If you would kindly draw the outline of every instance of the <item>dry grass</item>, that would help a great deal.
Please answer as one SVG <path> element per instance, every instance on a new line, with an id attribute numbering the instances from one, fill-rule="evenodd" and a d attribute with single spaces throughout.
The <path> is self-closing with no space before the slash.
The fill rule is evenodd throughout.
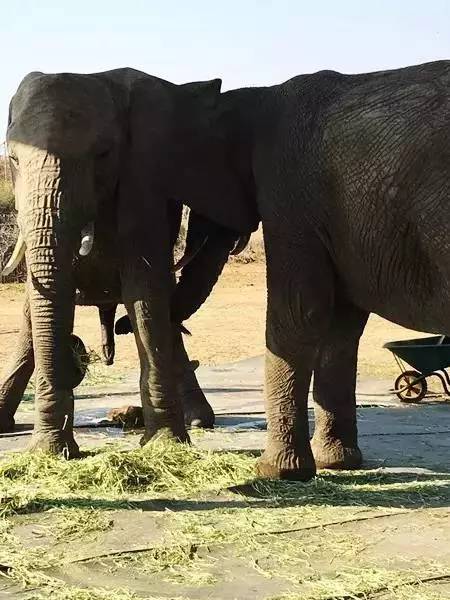
<path id="1" fill-rule="evenodd" d="M 264 353 L 265 308 L 266 301 L 265 266 L 261 261 L 247 264 L 230 262 L 206 303 L 188 322 L 187 326 L 192 333 L 192 337 L 184 337 L 191 358 L 210 365 L 236 361 Z M 367 326 L 360 345 L 359 362 L 360 377 L 387 378 L 391 379 L 399 373 L 391 353 L 381 347 L 387 341 L 406 338 L 419 337 L 423 335 L 385 321 L 376 315 L 372 315 Z M 5 364 L 9 358 L 17 336 L 17 330 L 20 325 L 22 304 L 21 286 L 0 285 L 0 364 Z M 116 337 L 116 359 L 113 368 L 95 364 L 90 385 L 98 385 L 119 380 L 123 374 L 138 370 L 138 360 L 133 335 Z M 88 347 L 98 352 L 100 348 L 100 329 L 97 309 L 92 307 L 78 307 L 76 311 L 75 333 L 80 336 Z M 124 309 L 120 306 L 118 316 L 124 314 Z"/>
<path id="2" fill-rule="evenodd" d="M 0 462 L 0 514 L 52 506 L 51 499 L 100 497 L 126 500 L 132 494 L 145 494 L 157 497 L 168 492 L 174 497 L 186 497 L 199 492 L 218 490 L 242 483 L 252 475 L 253 460 L 248 457 L 229 453 L 203 452 L 191 446 L 160 441 L 135 450 L 129 450 L 118 443 L 92 452 L 82 460 L 68 462 L 61 457 L 55 457 L 42 453 L 33 454 L 17 453 L 9 460 Z"/>

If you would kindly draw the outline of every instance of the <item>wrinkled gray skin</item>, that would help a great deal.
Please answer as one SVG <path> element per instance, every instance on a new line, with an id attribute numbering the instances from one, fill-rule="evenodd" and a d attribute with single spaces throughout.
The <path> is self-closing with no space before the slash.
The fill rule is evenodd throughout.
<path id="1" fill-rule="evenodd" d="M 178 326 L 172 326 L 170 303 L 173 290 L 170 200 L 192 196 L 206 204 L 214 194 L 219 203 L 242 196 L 241 186 L 235 174 L 226 167 L 228 159 L 220 139 L 214 139 L 211 126 L 220 94 L 220 81 L 176 85 L 128 68 L 92 75 L 30 73 L 23 81 L 11 102 L 7 137 L 8 149 L 13 165 L 18 223 L 26 248 L 28 275 L 24 319 L 19 347 L 25 350 L 31 329 L 36 375 L 36 418 L 30 449 L 40 449 L 72 457 L 80 454 L 73 436 L 73 398 L 70 373 L 74 370 L 69 340 L 73 327 L 76 286 L 88 291 L 89 304 L 124 302 L 134 330 L 141 365 L 140 388 L 146 429 L 143 444 L 159 433 L 184 441 L 188 440 L 178 385 L 188 362 Z M 226 230 L 218 228 L 231 249 L 239 233 L 246 233 L 254 228 L 253 216 L 241 201 Z M 94 223 L 95 239 L 92 251 L 87 257 L 78 258 L 81 234 L 90 223 Z M 8 416 L 4 405 L 0 410 L 0 422 Z M 89 287 L 95 273 L 95 290 Z"/>
<path id="2" fill-rule="evenodd" d="M 15 423 L 14 416 L 35 368 L 33 345 L 29 316 L 29 304 L 25 303 L 24 316 L 18 342 L 13 359 L 10 364 L 6 375 L 0 385 L 0 434 L 14 431 Z M 107 365 L 113 364 L 115 353 L 114 326 L 114 319 L 117 305 L 113 304 L 99 307 L 103 361 Z"/>
<path id="3" fill-rule="evenodd" d="M 268 305 L 266 335 L 266 396 L 269 440 L 258 467 L 260 475 L 302 480 L 311 479 L 317 467 L 356 468 L 363 460 L 358 446 L 355 401 L 355 386 L 358 343 L 371 311 L 408 328 L 450 335 L 450 269 L 448 223 L 450 196 L 450 61 L 442 61 L 397 70 L 359 75 L 345 75 L 328 71 L 297 77 L 274 87 L 235 90 L 222 94 L 223 117 L 217 127 L 226 129 L 223 139 L 234 159 L 233 169 L 247 189 L 246 207 L 256 206 L 263 225 L 267 263 Z M 240 209 L 241 199 L 228 198 L 226 204 L 186 201 L 201 214 L 224 225 L 230 224 L 230 212 Z M 311 444 L 308 429 L 307 406 L 308 388 L 314 371 L 315 429 Z"/>

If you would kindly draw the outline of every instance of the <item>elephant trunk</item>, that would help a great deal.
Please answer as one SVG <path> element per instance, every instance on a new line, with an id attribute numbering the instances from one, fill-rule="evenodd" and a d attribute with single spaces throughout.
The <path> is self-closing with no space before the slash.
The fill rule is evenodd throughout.
<path id="1" fill-rule="evenodd" d="M 34 446 L 53 452 L 64 450 L 70 455 L 77 454 L 78 450 L 72 436 L 73 406 L 72 382 L 75 364 L 71 348 L 70 338 L 73 328 L 75 293 L 72 263 L 74 252 L 78 251 L 80 236 L 79 215 L 74 211 L 75 199 L 71 191 L 81 189 L 79 178 L 69 184 L 67 176 L 63 177 L 57 162 L 51 168 L 48 164 L 43 178 L 41 169 L 37 185 L 26 193 L 25 197 L 20 199 L 19 210 L 19 220 L 26 245 L 31 320 L 36 369 L 36 418 L 34 436 Z"/>
<path id="2" fill-rule="evenodd" d="M 214 225 L 210 223 L 208 227 L 208 236 L 189 263 L 183 267 L 180 278 L 173 293 L 171 308 L 171 318 L 174 323 L 180 323 L 186 320 L 199 309 L 209 296 L 225 265 L 231 252 L 235 246 L 238 234 L 228 229 Z"/>

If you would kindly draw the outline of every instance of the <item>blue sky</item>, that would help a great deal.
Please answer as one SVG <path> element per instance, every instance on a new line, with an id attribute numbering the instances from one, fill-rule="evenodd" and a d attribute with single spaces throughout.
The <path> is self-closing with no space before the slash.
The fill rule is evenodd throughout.
<path id="1" fill-rule="evenodd" d="M 347 72 L 361 72 L 401 66 L 450 57 L 450 0 L 280 0 L 164 0 L 71 0 L 23 0 L 16 2 L 1 0 L 0 45 L 2 71 L 0 79 L 0 137 L 4 134 L 9 99 L 24 75 L 33 70 L 51 71 L 93 72 L 124 66 L 130 66 L 176 82 L 222 77 L 225 89 L 247 85 L 263 85 L 280 82 L 294 75 L 326 68 Z"/>

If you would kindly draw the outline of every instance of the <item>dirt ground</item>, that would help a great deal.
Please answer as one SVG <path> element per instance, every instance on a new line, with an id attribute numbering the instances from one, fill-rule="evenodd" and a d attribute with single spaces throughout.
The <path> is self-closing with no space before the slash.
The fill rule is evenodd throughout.
<path id="1" fill-rule="evenodd" d="M 185 338 L 190 357 L 199 360 L 201 364 L 211 365 L 235 361 L 264 353 L 264 337 L 266 296 L 264 263 L 229 263 L 208 301 L 186 324 L 193 336 Z M 361 377 L 383 378 L 396 376 L 398 369 L 391 354 L 381 347 L 386 341 L 417 337 L 422 335 L 386 321 L 372 314 L 361 342 L 359 357 L 359 373 Z M 21 316 L 23 286 L 18 285 L 0 285 L 0 371 L 5 366 L 14 347 Z M 89 307 L 79 307 L 76 312 L 76 332 L 92 350 L 100 351 L 99 326 L 97 309 Z M 122 373 L 137 368 L 137 355 L 133 338 L 129 335 L 116 338 L 116 361 L 114 367 L 114 374 Z M 121 306 L 117 315 L 123 314 L 124 310 Z"/>

